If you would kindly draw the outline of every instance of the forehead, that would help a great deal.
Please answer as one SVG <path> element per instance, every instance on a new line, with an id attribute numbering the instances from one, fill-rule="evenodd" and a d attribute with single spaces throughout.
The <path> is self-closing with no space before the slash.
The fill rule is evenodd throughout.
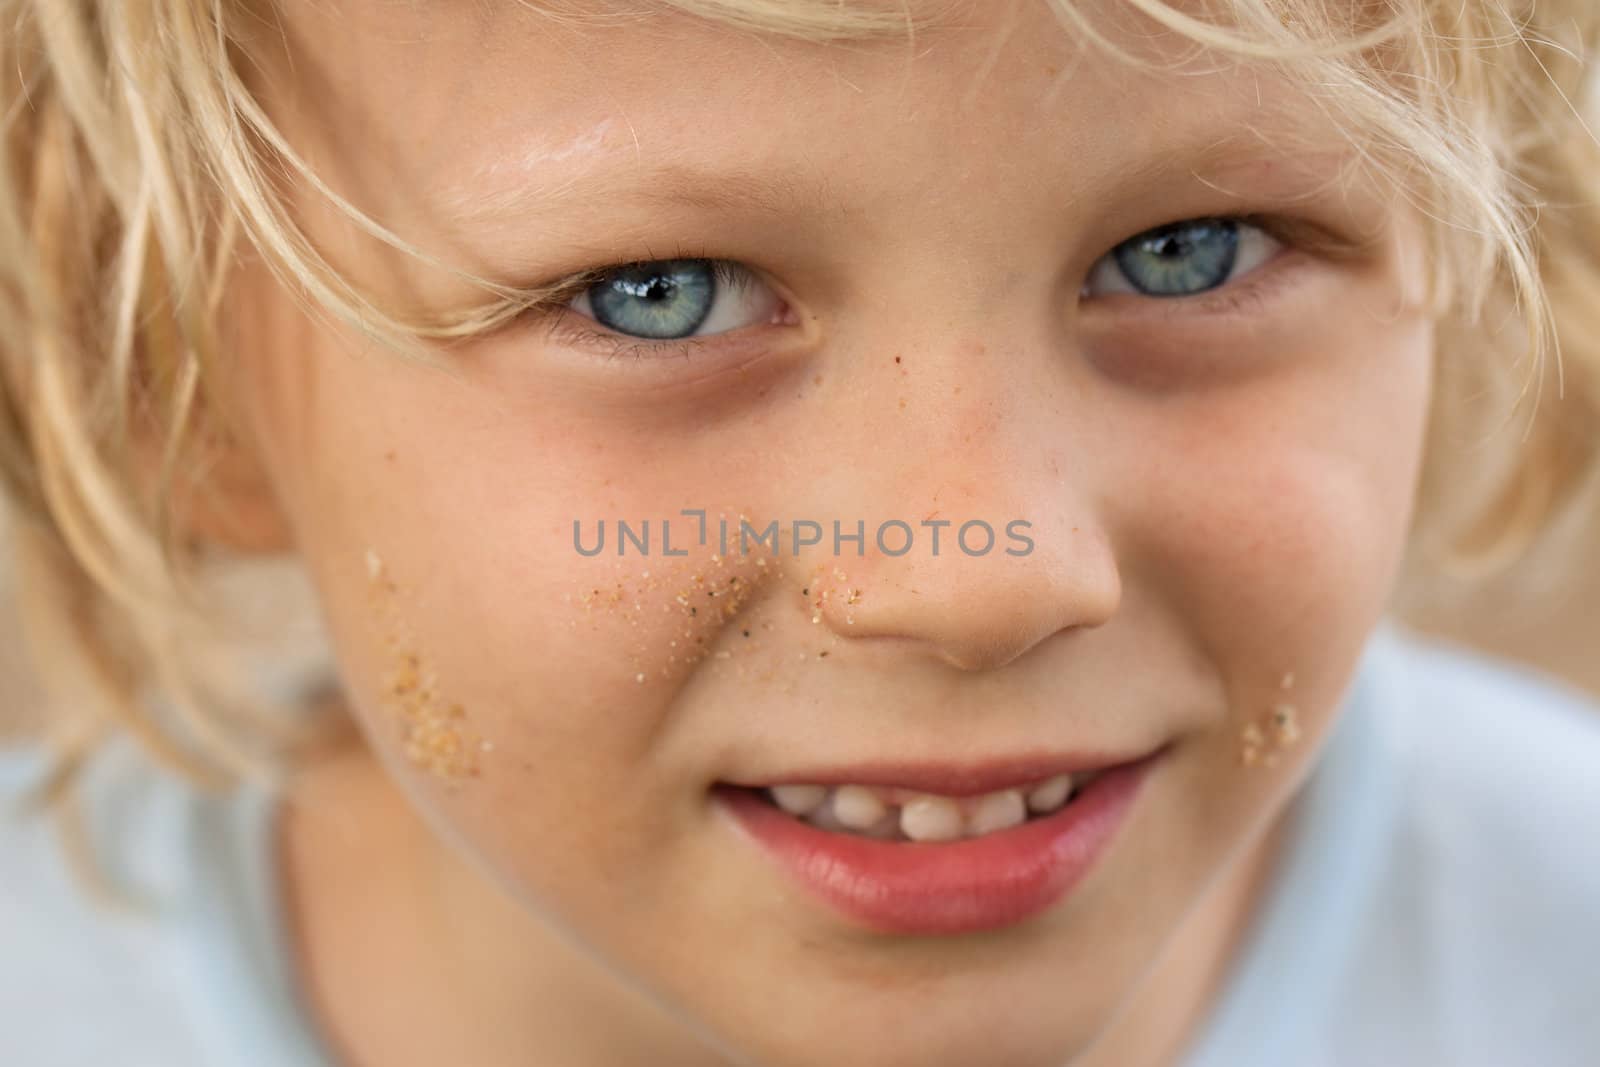
<path id="1" fill-rule="evenodd" d="M 613 6 L 568 5 L 588 18 L 550 18 L 516 2 L 395 3 L 390 0 L 354 0 L 336 7 L 307 0 L 282 0 L 277 32 L 260 63 L 268 109 L 360 193 L 363 207 L 421 215 L 420 224 L 445 235 L 491 235 L 509 220 L 537 220 L 555 238 L 588 224 L 572 205 L 610 197 L 660 211 L 738 209 L 794 219 L 847 205 L 864 217 L 912 197 L 932 202 L 1010 183 L 1039 187 L 1063 202 L 1137 184 L 1140 176 L 1180 164 L 1205 179 L 1223 181 L 1232 166 L 1259 166 L 1268 147 L 1292 136 L 1303 145 L 1317 113 L 1276 74 L 1207 55 L 1109 0 L 1079 4 L 1121 44 L 1165 65 L 1159 70 L 1138 69 L 1091 46 L 1045 0 L 941 5 L 910 34 L 818 43 L 730 26 L 657 6 L 639 5 L 624 19 Z"/>

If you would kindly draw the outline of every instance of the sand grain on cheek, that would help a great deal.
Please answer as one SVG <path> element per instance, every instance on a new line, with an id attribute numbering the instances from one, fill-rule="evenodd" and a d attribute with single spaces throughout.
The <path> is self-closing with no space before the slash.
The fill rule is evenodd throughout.
<path id="1" fill-rule="evenodd" d="M 481 776 L 480 760 L 493 750 L 492 743 L 481 738 L 471 726 L 462 705 L 443 698 L 436 675 L 415 647 L 415 640 L 399 613 L 399 590 L 380 557 L 370 550 L 367 557 L 370 603 L 384 630 L 386 655 L 391 666 L 384 679 L 381 694 L 382 705 L 398 728 L 400 748 L 415 767 L 447 781 L 460 781 Z"/>
<path id="2" fill-rule="evenodd" d="M 1239 762 L 1241 766 L 1273 768 L 1278 764 L 1280 755 L 1298 743 L 1301 733 L 1297 708 L 1287 700 L 1287 693 L 1294 685 L 1294 673 L 1284 674 L 1279 687 L 1286 696 L 1245 723 L 1240 734 Z"/>
<path id="3" fill-rule="evenodd" d="M 825 615 L 838 612 L 846 626 L 854 624 L 853 609 L 865 595 L 839 566 L 814 564 L 804 573 L 785 547 L 774 556 L 758 545 L 743 554 L 734 535 L 728 555 L 720 552 L 685 557 L 641 558 L 632 564 L 614 556 L 608 577 L 587 580 L 565 599 L 583 610 L 570 626 L 627 627 L 626 656 L 616 658 L 618 672 L 637 685 L 682 679 L 704 661 L 714 668 L 725 661 L 742 675 L 748 662 L 770 665 L 776 652 L 773 619 L 758 617 L 775 584 L 799 584 L 800 608 L 816 629 L 816 645 L 797 653 L 802 660 L 826 660 L 839 639 L 831 628 L 821 626 Z M 793 528 L 780 522 L 779 545 L 792 545 Z M 746 515 L 720 515 L 733 526 Z"/>
<path id="4" fill-rule="evenodd" d="M 571 619 L 573 629 L 586 620 L 593 628 L 605 622 L 627 627 L 626 655 L 616 661 L 618 670 L 637 684 L 677 678 L 708 658 L 730 659 L 730 649 L 714 650 L 719 632 L 740 620 L 742 642 L 748 649 L 760 644 L 759 635 L 771 626 L 740 619 L 769 569 L 764 558 L 760 567 L 734 568 L 731 561 L 716 555 L 703 560 L 648 560 L 636 569 L 618 561 L 608 579 L 591 579 L 565 598 L 582 609 L 582 617 Z"/>

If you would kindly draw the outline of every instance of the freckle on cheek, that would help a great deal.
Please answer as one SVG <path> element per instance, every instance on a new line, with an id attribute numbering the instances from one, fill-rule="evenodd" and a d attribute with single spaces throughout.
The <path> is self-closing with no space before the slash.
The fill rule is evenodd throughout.
<path id="1" fill-rule="evenodd" d="M 375 614 L 382 620 L 390 668 L 383 682 L 382 705 L 399 726 L 402 751 L 413 765 L 440 778 L 457 781 L 481 776 L 480 757 L 492 751 L 492 742 L 481 739 L 469 725 L 464 707 L 442 696 L 437 676 L 415 647 L 415 642 L 401 620 L 398 604 L 399 590 L 381 559 L 374 552 L 368 552 L 369 596 Z"/>

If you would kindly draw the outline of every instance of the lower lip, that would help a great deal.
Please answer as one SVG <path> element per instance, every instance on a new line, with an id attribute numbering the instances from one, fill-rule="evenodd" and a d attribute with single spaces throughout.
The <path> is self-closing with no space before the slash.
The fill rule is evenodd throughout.
<path id="1" fill-rule="evenodd" d="M 996 929 L 1027 920 L 1056 904 L 1084 877 L 1115 836 L 1157 755 L 1153 756 L 1106 771 L 1059 811 L 989 835 L 945 843 L 892 842 L 821 830 L 776 808 L 750 789 L 718 787 L 713 794 L 744 832 L 798 882 L 852 920 L 888 934 L 947 935 Z"/>

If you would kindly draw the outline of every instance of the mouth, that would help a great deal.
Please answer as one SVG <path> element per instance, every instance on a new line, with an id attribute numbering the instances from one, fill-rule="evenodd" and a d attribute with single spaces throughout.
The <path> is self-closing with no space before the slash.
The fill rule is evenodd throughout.
<path id="1" fill-rule="evenodd" d="M 930 843 L 988 836 L 1053 814 L 1071 803 L 1104 773 L 1103 769 L 1072 773 L 1064 772 L 978 795 L 954 796 L 897 786 L 884 786 L 855 782 L 836 785 L 817 783 L 779 784 L 752 790 L 760 800 L 823 831 L 856 835 L 877 840 Z"/>
<path id="2" fill-rule="evenodd" d="M 712 797 L 742 833 L 787 876 L 851 922 L 892 934 L 944 935 L 992 929 L 1023 921 L 1053 906 L 1087 874 L 1114 839 L 1148 775 L 1167 748 L 1125 760 L 1060 759 L 982 766 L 879 766 L 796 773 L 768 783 L 718 783 Z"/>

